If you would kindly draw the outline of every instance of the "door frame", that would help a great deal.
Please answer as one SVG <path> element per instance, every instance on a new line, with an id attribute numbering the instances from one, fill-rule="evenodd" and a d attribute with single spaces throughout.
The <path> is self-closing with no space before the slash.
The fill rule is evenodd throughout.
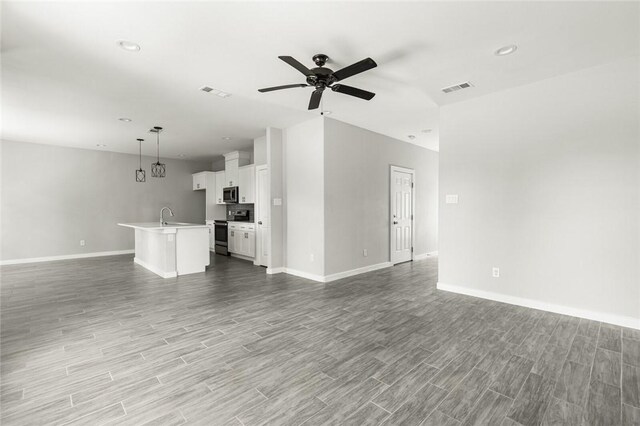
<path id="1" fill-rule="evenodd" d="M 389 177 L 388 181 L 389 185 L 388 191 L 389 195 L 389 254 L 389 262 L 395 265 L 404 262 L 393 263 L 392 258 L 392 249 L 394 229 L 393 228 L 393 204 L 394 200 L 393 187 L 393 173 L 396 171 L 411 174 L 411 183 L 412 181 L 411 192 L 411 256 L 410 261 L 414 260 L 415 253 L 414 249 L 415 245 L 415 192 L 416 185 L 415 183 L 416 179 L 415 170 L 410 168 L 393 165 L 389 165 Z"/>
<path id="2" fill-rule="evenodd" d="M 256 221 L 256 245 L 255 250 L 254 265 L 259 266 L 263 266 L 262 251 L 262 246 L 264 242 L 262 238 L 261 225 L 258 225 L 258 213 L 262 213 L 262 209 L 269 209 L 271 205 L 263 206 L 258 202 L 259 198 L 258 173 L 261 171 L 266 171 L 266 178 L 269 179 L 269 174 L 268 165 L 257 165 L 255 168 L 255 189 L 254 189 Z M 268 263 L 271 259 L 267 259 L 267 269 L 270 265 Z M 268 193 L 266 199 L 271 200 Z M 270 229 L 270 222 L 269 227 Z"/>

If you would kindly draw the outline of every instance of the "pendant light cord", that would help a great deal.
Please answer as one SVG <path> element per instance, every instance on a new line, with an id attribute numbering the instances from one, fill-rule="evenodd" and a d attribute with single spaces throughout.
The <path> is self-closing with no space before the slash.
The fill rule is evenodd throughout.
<path id="1" fill-rule="evenodd" d="M 159 163 L 159 130 L 157 133 L 157 163 Z"/>

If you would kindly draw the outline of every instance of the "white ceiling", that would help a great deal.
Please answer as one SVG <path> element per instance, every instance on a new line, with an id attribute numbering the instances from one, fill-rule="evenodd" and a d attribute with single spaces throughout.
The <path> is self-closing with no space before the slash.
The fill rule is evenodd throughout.
<path id="1" fill-rule="evenodd" d="M 407 141 L 407 134 L 417 135 L 413 143 L 438 150 L 438 114 L 439 106 L 633 55 L 639 55 L 639 3 L 579 2 L 412 2 L 222 2 L 47 2 L 43 3 L 3 1 L 2 8 L 2 139 L 137 153 L 136 137 L 147 137 L 145 153 L 154 154 L 153 137 L 145 132 L 154 125 L 166 127 L 161 139 L 162 156 L 204 159 L 251 145 L 251 140 L 263 134 L 266 126 L 285 127 L 320 113 L 306 111 L 311 88 L 260 94 L 258 88 L 305 81 L 302 75 L 276 57 L 289 54 L 311 68 L 314 53 L 328 53 L 334 70 L 369 56 L 378 62 L 378 67 L 344 82 L 377 93 L 371 102 L 326 91 L 323 108 L 333 111 L 331 117 Z M 459 92 L 443 95 L 440 88 L 469 80 L 475 87 Z M 139 53 L 126 52 L 115 45 L 118 39 L 132 40 L 143 47 Z M 233 94 L 227 100 L 197 90 L 205 84 Z M 514 43 L 519 47 L 515 54 L 499 58 L 492 53 L 499 47 Z M 131 117 L 132 123 L 119 122 L 118 117 Z"/>

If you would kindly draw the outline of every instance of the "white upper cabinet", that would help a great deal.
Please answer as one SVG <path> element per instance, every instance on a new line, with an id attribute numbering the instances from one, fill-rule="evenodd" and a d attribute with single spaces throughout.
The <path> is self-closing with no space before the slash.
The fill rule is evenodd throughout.
<path id="1" fill-rule="evenodd" d="M 238 178 L 239 172 L 237 164 L 237 160 L 225 161 L 225 176 L 224 187 L 229 187 L 238 186 Z"/>
<path id="2" fill-rule="evenodd" d="M 239 196 L 239 203 L 246 204 L 251 204 L 255 203 L 255 165 L 249 165 L 238 168 L 238 176 Z"/>
<path id="3" fill-rule="evenodd" d="M 225 204 L 223 200 L 223 189 L 226 185 L 225 184 L 225 171 L 220 171 L 215 173 L 215 204 Z"/>
<path id="4" fill-rule="evenodd" d="M 225 178 L 224 187 L 239 186 L 239 167 L 249 164 L 250 160 L 250 154 L 246 152 L 235 151 L 224 155 L 225 159 Z"/>
<path id="5" fill-rule="evenodd" d="M 207 181 L 207 174 L 213 172 L 200 172 L 198 173 L 192 174 L 193 188 L 193 190 L 204 190 L 206 189 Z"/>
<path id="6" fill-rule="evenodd" d="M 206 175 L 206 219 L 215 219 L 216 213 L 220 213 L 216 209 L 217 200 L 216 199 L 216 173 L 212 172 L 207 172 Z"/>

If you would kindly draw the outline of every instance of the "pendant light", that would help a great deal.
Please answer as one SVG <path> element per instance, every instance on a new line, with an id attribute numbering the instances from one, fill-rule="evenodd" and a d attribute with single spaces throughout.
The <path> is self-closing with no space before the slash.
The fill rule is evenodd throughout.
<path id="1" fill-rule="evenodd" d="M 142 160 L 141 153 L 141 144 L 144 139 L 136 139 L 139 143 L 139 166 L 140 168 L 136 170 L 136 182 L 145 182 L 146 180 L 146 174 L 145 170 L 142 169 L 141 164 L 141 158 Z"/>
<path id="2" fill-rule="evenodd" d="M 163 130 L 162 127 L 156 126 L 150 131 L 156 133 L 157 137 L 157 162 L 152 164 L 152 177 L 160 178 L 164 178 L 166 173 L 166 166 L 164 163 L 160 163 L 159 158 L 159 133 Z"/>

